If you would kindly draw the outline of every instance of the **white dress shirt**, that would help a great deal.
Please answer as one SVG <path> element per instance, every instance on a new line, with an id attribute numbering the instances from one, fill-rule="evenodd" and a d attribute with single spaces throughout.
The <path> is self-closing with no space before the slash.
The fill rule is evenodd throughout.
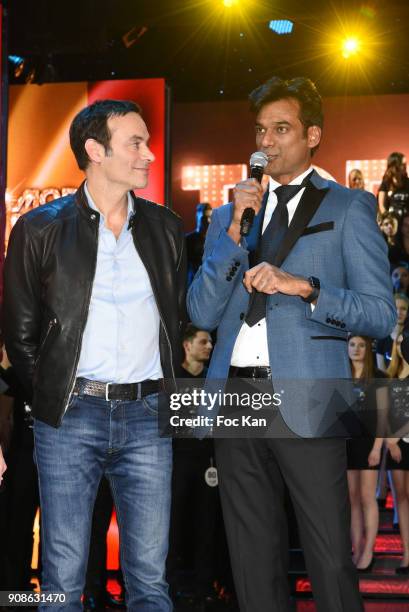
<path id="1" fill-rule="evenodd" d="M 264 318 L 252 327 L 244 323 L 241 328 L 236 340 L 231 359 L 231 365 L 238 367 L 263 366 L 269 366 L 269 359 L 267 338 L 266 319 Z M 263 222 L 262 232 L 263 234 L 273 214 L 277 204 L 277 197 L 274 191 L 281 185 L 270 176 L 269 183 L 269 194 Z M 287 204 L 289 220 L 290 225 L 298 205 L 304 192 L 305 188 L 304 186 Z M 305 172 L 298 176 L 289 183 L 291 185 L 299 185 L 312 170 L 312 166 Z"/>
<path id="2" fill-rule="evenodd" d="M 159 337 L 160 317 L 148 274 L 134 245 L 132 233 L 128 223 L 133 210 L 132 198 L 128 193 L 128 207 L 127 218 L 117 240 L 111 230 L 106 227 L 104 217 L 95 205 L 85 183 L 85 191 L 90 207 L 100 213 L 97 262 L 88 316 L 83 336 L 77 376 L 102 382 L 123 383 L 139 382 L 148 379 L 163 378 L 159 349 Z"/>

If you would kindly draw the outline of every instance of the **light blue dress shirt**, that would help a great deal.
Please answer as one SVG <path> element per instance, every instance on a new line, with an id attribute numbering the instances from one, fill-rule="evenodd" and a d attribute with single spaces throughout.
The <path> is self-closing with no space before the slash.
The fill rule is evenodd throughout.
<path id="1" fill-rule="evenodd" d="M 134 245 L 131 231 L 128 227 L 128 221 L 133 212 L 132 198 L 128 193 L 128 208 L 127 219 L 117 240 L 111 230 L 106 227 L 104 217 L 95 205 L 85 183 L 85 191 L 90 207 L 100 213 L 96 274 L 94 280 L 88 316 L 83 336 L 81 352 L 76 376 L 103 382 L 122 383 L 139 382 L 148 379 L 163 378 L 159 349 L 159 337 L 160 317 L 148 274 Z"/>

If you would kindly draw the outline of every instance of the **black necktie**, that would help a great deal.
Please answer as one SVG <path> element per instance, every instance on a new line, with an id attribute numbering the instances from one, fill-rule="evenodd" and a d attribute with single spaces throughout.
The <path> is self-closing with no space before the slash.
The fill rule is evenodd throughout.
<path id="1" fill-rule="evenodd" d="M 275 256 L 287 231 L 289 223 L 287 204 L 305 185 L 304 180 L 303 183 L 298 185 L 283 185 L 279 187 L 274 191 L 277 196 L 277 204 L 271 219 L 263 233 L 261 239 L 261 244 L 256 262 L 257 264 L 263 261 L 273 264 Z M 247 324 L 251 327 L 253 326 L 266 316 L 266 302 L 267 294 L 253 290 L 250 300 L 249 308 L 245 319 Z"/>

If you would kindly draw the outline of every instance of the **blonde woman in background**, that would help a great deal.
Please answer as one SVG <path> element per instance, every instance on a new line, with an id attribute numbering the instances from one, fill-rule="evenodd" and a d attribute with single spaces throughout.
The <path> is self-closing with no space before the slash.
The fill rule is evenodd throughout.
<path id="1" fill-rule="evenodd" d="M 348 179 L 348 187 L 351 189 L 360 189 L 364 190 L 365 188 L 365 184 L 363 174 L 361 170 L 359 169 L 353 169 L 349 172 Z"/>

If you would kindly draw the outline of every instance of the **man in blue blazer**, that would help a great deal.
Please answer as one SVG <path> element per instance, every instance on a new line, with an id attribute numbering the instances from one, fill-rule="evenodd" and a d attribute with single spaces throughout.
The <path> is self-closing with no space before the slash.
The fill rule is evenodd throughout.
<path id="1" fill-rule="evenodd" d="M 277 380 L 291 379 L 290 392 L 282 399 L 276 423 L 282 437 L 216 439 L 216 452 L 223 508 L 240 610 L 247 612 L 280 612 L 288 610 L 286 517 L 283 507 L 284 481 L 288 487 L 296 511 L 307 567 L 319 612 L 362 611 L 356 570 L 351 561 L 350 512 L 346 477 L 345 440 L 320 436 L 325 410 L 317 419 L 309 404 L 316 379 L 347 379 L 351 376 L 346 341 L 348 332 L 378 338 L 386 337 L 395 325 L 396 311 L 393 301 L 386 247 L 376 223 L 375 197 L 364 191 L 350 190 L 320 177 L 311 167 L 311 156 L 320 144 L 323 119 L 320 96 L 313 83 L 304 77 L 285 81 L 274 77 L 251 93 L 250 100 L 256 119 L 256 145 L 269 159 L 264 171 L 270 178 L 266 194 L 254 178 L 243 181 L 235 186 L 233 202 L 214 211 L 207 237 L 202 265 L 194 280 L 187 299 L 192 324 L 209 331 L 217 329 L 217 341 L 208 371 L 208 379 L 264 378 L 280 390 Z M 240 236 L 240 221 L 245 208 L 253 208 L 257 214 L 248 238 Z"/>

